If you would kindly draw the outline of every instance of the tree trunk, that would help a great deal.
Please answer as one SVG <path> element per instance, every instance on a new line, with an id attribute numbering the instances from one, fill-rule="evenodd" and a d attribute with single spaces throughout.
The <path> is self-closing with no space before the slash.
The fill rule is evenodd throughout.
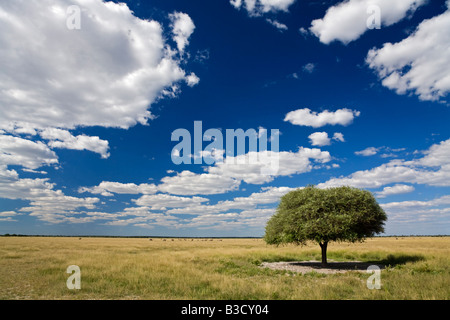
<path id="1" fill-rule="evenodd" d="M 321 248 L 322 258 L 322 265 L 327 265 L 327 247 L 328 241 L 323 241 L 325 242 L 320 242 L 319 244 Z"/>

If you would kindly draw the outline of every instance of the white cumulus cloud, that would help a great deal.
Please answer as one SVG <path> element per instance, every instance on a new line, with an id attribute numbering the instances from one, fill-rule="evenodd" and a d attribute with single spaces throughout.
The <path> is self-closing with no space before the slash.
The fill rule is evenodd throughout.
<path id="1" fill-rule="evenodd" d="M 356 155 L 367 156 L 371 156 L 377 154 L 379 150 L 379 148 L 371 147 L 369 147 L 363 150 L 357 151 L 355 153 Z"/>
<path id="2" fill-rule="evenodd" d="M 88 150 L 100 154 L 102 158 L 108 158 L 110 154 L 108 153 L 109 147 L 109 141 L 103 140 L 96 136 L 89 136 L 83 135 L 73 136 L 69 131 L 55 128 L 45 128 L 40 134 L 43 139 L 49 140 L 48 145 L 53 148 L 61 148 L 77 150 Z"/>
<path id="3" fill-rule="evenodd" d="M 414 12 L 417 8 L 426 3 L 426 0 L 404 0 L 400 1 L 384 0 L 347 0 L 329 8 L 323 18 L 312 21 L 310 31 L 319 38 L 322 43 L 328 44 L 336 40 L 346 44 L 357 39 L 369 29 L 368 25 L 368 20 L 372 21 L 372 15 L 379 13 L 379 17 L 381 26 L 389 26 L 405 18 L 409 13 Z"/>
<path id="4" fill-rule="evenodd" d="M 201 197 L 183 197 L 171 195 L 163 194 L 156 194 L 152 195 L 144 195 L 137 199 L 132 201 L 136 203 L 139 206 L 144 206 L 149 207 L 154 210 L 164 210 L 167 208 L 180 208 L 187 207 L 204 202 L 210 201 L 209 199 Z"/>
<path id="5" fill-rule="evenodd" d="M 171 88 L 186 77 L 186 73 L 180 66 L 180 61 L 176 56 L 177 50 L 170 48 L 165 39 L 162 26 L 158 21 L 138 19 L 126 4 L 93 0 L 32 0 L 28 1 L 1 1 L 0 6 L 0 24 L 2 28 L 0 35 L 0 117 L 0 128 L 7 130 L 13 124 L 28 128 L 41 128 L 54 127 L 70 129 L 80 126 L 98 126 L 128 128 L 138 123 L 146 124 L 153 116 L 148 109 L 164 89 Z M 184 21 L 190 20 L 185 14 L 175 13 L 174 18 L 174 32 L 179 50 L 184 50 L 193 27 Z M 70 5 L 77 5 L 80 9 L 81 29 L 70 30 L 66 25 L 67 16 L 66 11 Z"/>
<path id="6" fill-rule="evenodd" d="M 271 19 L 267 19 L 265 20 L 276 28 L 281 32 L 288 30 L 288 27 L 284 24 L 279 22 L 279 21 Z"/>
<path id="7" fill-rule="evenodd" d="M 185 170 L 175 176 L 167 176 L 161 179 L 162 184 L 158 185 L 158 190 L 171 194 L 184 195 L 205 194 L 203 195 L 215 194 L 219 194 L 238 189 L 240 184 L 240 181 L 228 176 L 207 173 L 197 174 Z"/>
<path id="8" fill-rule="evenodd" d="M 331 144 L 331 140 L 326 132 L 316 132 L 309 135 L 309 137 L 310 141 L 313 146 L 326 146 Z"/>
<path id="9" fill-rule="evenodd" d="M 133 183 L 124 183 L 108 181 L 102 181 L 98 186 L 90 187 L 82 187 L 78 190 L 80 193 L 87 192 L 94 194 L 100 194 L 104 196 L 113 196 L 113 193 L 120 194 L 153 194 L 157 192 L 157 187 L 153 184 L 147 184 L 143 183 L 138 185 Z"/>
<path id="10" fill-rule="evenodd" d="M 302 67 L 302 70 L 307 73 L 313 73 L 316 67 L 317 66 L 313 63 L 308 63 Z"/>
<path id="11" fill-rule="evenodd" d="M 351 110 L 346 108 L 336 110 L 335 112 L 326 110 L 319 113 L 312 111 L 308 108 L 303 108 L 287 113 L 284 120 L 289 122 L 295 125 L 306 126 L 310 126 L 314 128 L 322 127 L 326 125 L 341 125 L 346 126 L 352 123 L 355 117 L 359 116 L 360 112 L 355 110 Z"/>
<path id="12" fill-rule="evenodd" d="M 402 234 L 411 234 L 411 231 L 419 229 L 422 234 L 426 234 L 428 227 L 433 226 L 430 230 L 430 234 L 448 234 L 450 211 L 450 195 L 445 195 L 431 200 L 417 201 L 419 200 L 386 203 L 381 205 L 388 215 L 389 224 L 387 227 L 397 231 L 394 232 L 398 234 L 398 230 L 403 230 Z"/>
<path id="13" fill-rule="evenodd" d="M 413 34 L 398 43 L 385 43 L 382 48 L 370 50 L 367 56 L 366 61 L 370 68 L 374 69 L 382 80 L 383 86 L 396 91 L 399 94 L 414 93 L 422 100 L 429 100 L 433 101 L 444 99 L 450 91 L 450 31 L 450 9 L 446 9 L 448 10 L 442 14 L 426 20 L 419 25 Z M 450 2 L 447 2 L 447 6 L 450 6 Z"/>
<path id="14" fill-rule="evenodd" d="M 54 190 L 55 184 L 48 182 L 49 179 L 38 179 L 20 178 L 15 170 L 8 170 L 5 165 L 0 164 L 0 198 L 29 200 L 28 206 L 20 208 L 17 212 L 22 213 L 27 213 L 31 216 L 36 217 L 37 219 L 51 223 L 73 222 L 77 219 L 73 216 L 80 214 L 76 211 L 80 208 L 94 209 L 96 204 L 100 199 L 92 197 L 86 198 L 79 198 L 65 195 L 61 190 Z M 87 220 L 79 220 L 80 222 Z"/>
<path id="15" fill-rule="evenodd" d="M 196 85 L 200 82 L 200 78 L 194 73 L 192 73 L 185 77 L 186 82 L 189 87 L 192 87 Z"/>
<path id="16" fill-rule="evenodd" d="M 287 12 L 289 7 L 297 0 L 230 0 L 230 4 L 237 9 L 243 8 L 247 11 L 250 16 L 257 16 L 261 15 L 265 13 L 282 11 L 283 12 Z"/>
<path id="17" fill-rule="evenodd" d="M 172 23 L 172 27 L 173 39 L 176 42 L 179 53 L 183 53 L 185 48 L 189 43 L 189 38 L 195 30 L 195 26 L 190 16 L 184 13 L 180 12 L 173 12 L 175 13 L 168 15 Z"/>
<path id="18" fill-rule="evenodd" d="M 348 185 L 360 188 L 375 188 L 394 183 L 403 183 L 420 184 L 434 186 L 450 186 L 450 139 L 433 145 L 427 150 L 423 151 L 424 157 L 408 161 L 402 160 L 392 160 L 377 167 L 365 170 L 357 171 L 345 177 L 332 178 L 325 182 L 317 185 L 321 188 Z"/>
<path id="19" fill-rule="evenodd" d="M 396 185 L 388 187 L 384 187 L 382 191 L 376 192 L 377 197 L 380 198 L 384 198 L 391 195 L 402 194 L 413 192 L 415 189 L 413 186 L 409 185 L 400 184 L 396 184 Z"/>
<path id="20" fill-rule="evenodd" d="M 45 144 L 39 141 L 36 142 L 18 137 L 0 134 L 0 166 L 5 165 L 19 165 L 29 169 L 36 169 L 42 166 L 56 164 L 58 163 L 58 159 L 55 153 Z"/>
<path id="21" fill-rule="evenodd" d="M 303 173 L 311 171 L 313 167 L 313 162 L 321 164 L 331 161 L 331 157 L 329 151 L 323 151 L 317 148 L 308 148 L 300 147 L 297 152 L 284 151 L 278 152 L 271 151 L 253 152 L 233 157 L 226 157 L 224 161 L 217 163 L 213 166 L 208 168 L 209 173 L 244 181 L 250 184 L 260 184 L 273 181 L 277 177 Z"/>
<path id="22" fill-rule="evenodd" d="M 344 135 L 341 133 L 338 132 L 334 133 L 334 134 L 332 139 L 336 141 L 345 142 Z"/>
<path id="23" fill-rule="evenodd" d="M 327 132 L 315 132 L 308 136 L 312 145 L 315 146 L 326 146 L 331 145 L 332 140 L 343 142 L 345 142 L 345 140 L 343 134 L 338 132 L 334 133 L 333 137 L 331 138 L 329 137 Z"/>

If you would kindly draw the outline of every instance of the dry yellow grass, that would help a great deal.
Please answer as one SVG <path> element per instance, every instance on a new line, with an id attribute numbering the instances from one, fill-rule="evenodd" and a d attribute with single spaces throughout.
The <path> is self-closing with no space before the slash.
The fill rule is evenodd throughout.
<path id="1" fill-rule="evenodd" d="M 259 264 L 264 261 L 318 260 L 320 256 L 320 248 L 313 244 L 303 247 L 290 246 L 276 247 L 266 245 L 261 239 L 181 239 L 113 238 L 41 237 L 0 237 L 0 299 L 448 299 L 450 295 L 449 247 L 450 237 L 420 237 L 372 238 L 363 243 L 352 244 L 342 243 L 330 243 L 328 257 L 337 261 L 360 260 L 391 265 L 381 272 L 382 289 L 370 291 L 365 284 L 370 274 L 354 271 L 343 274 L 322 275 L 314 273 L 303 275 L 260 268 Z M 81 270 L 81 290 L 69 290 L 65 284 L 69 275 L 65 272 L 69 265 L 78 265 Z"/>

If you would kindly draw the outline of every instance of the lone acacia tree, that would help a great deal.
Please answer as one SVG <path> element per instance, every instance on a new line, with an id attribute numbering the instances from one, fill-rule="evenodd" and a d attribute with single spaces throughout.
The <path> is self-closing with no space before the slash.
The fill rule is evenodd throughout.
<path id="1" fill-rule="evenodd" d="M 267 243 L 276 245 L 288 243 L 293 243 L 301 245 L 305 244 L 309 241 L 315 241 L 320 245 L 323 265 L 327 265 L 327 246 L 330 241 L 346 241 L 351 242 L 364 241 L 366 237 L 370 237 L 378 233 L 384 232 L 384 223 L 388 218 L 372 194 L 368 191 L 350 187 L 340 187 L 324 189 L 320 189 L 313 186 L 291 191 L 282 197 L 276 212 L 267 223 L 264 239 Z"/>

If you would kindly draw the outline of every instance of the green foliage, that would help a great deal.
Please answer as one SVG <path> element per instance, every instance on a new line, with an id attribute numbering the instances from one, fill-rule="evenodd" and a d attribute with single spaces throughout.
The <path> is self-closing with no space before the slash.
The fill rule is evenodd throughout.
<path id="1" fill-rule="evenodd" d="M 267 223 L 264 239 L 268 244 L 278 244 L 288 243 L 305 244 L 310 240 L 320 243 L 326 243 L 330 241 L 347 241 L 352 242 L 361 241 L 376 234 L 384 231 L 383 225 L 388 218 L 372 194 L 368 191 L 350 187 L 343 187 L 320 189 L 313 186 L 309 186 L 305 188 L 292 191 L 282 197 L 276 213 Z"/>

